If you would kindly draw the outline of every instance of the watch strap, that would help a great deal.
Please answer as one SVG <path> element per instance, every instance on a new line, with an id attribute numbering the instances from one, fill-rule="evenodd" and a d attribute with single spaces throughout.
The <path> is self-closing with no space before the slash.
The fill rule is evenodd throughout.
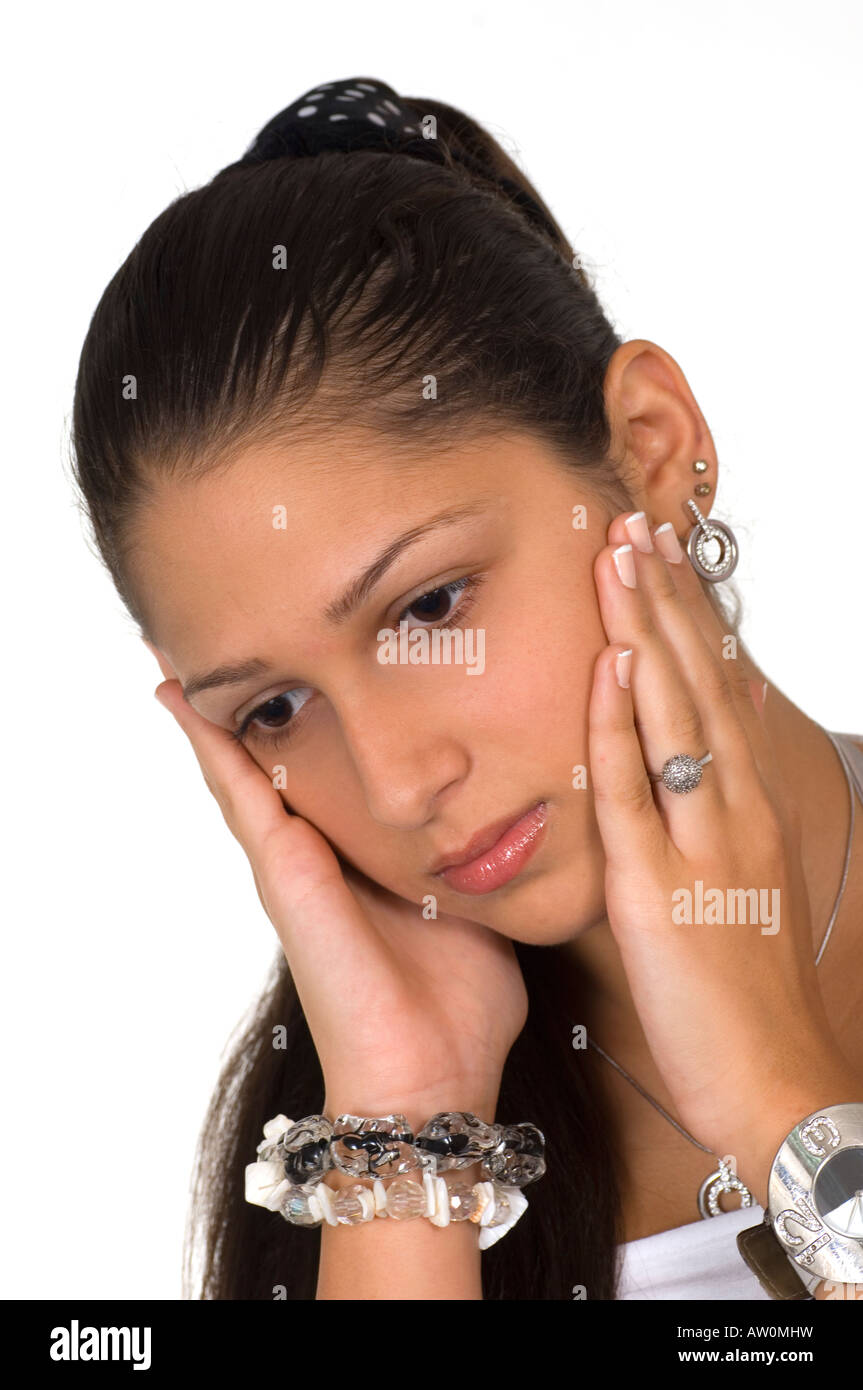
<path id="1" fill-rule="evenodd" d="M 768 1216 L 758 1225 L 739 1232 L 736 1237 L 737 1246 L 743 1259 L 773 1300 L 807 1300 L 813 1297 L 811 1290 L 822 1281 L 816 1277 L 810 1277 L 805 1284 L 802 1273 L 797 1271 L 774 1233 Z"/>

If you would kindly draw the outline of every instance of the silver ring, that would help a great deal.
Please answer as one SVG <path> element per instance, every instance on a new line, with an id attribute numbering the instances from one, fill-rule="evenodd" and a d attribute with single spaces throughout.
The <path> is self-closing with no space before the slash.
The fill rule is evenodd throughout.
<path id="1" fill-rule="evenodd" d="M 662 781 L 669 791 L 676 793 L 686 793 L 696 788 L 702 780 L 702 767 L 713 759 L 709 750 L 702 758 L 696 759 L 687 754 L 677 754 L 667 759 L 660 774 L 647 773 L 651 782 Z"/>

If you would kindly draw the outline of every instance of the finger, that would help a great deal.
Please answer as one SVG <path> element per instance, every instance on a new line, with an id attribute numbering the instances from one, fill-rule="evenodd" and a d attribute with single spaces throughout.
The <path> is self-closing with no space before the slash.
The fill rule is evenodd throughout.
<path id="1" fill-rule="evenodd" d="M 611 643 L 629 644 L 635 649 L 631 681 L 634 718 L 646 770 L 658 779 L 651 784 L 674 843 L 683 851 L 703 844 L 705 836 L 719 833 L 724 808 L 720 789 L 707 763 L 703 770 L 697 799 L 670 790 L 660 778 L 667 759 L 682 753 L 700 760 L 710 750 L 698 708 L 676 656 L 654 623 L 650 605 L 638 577 L 645 556 L 639 554 L 637 563 L 630 544 L 621 547 L 607 546 L 597 557 L 595 569 L 603 623 Z"/>
<path id="2" fill-rule="evenodd" d="M 285 908 L 296 907 L 331 888 L 344 893 L 345 889 L 337 859 L 325 840 L 310 823 L 288 811 L 269 778 L 245 749 L 223 729 L 204 718 L 184 699 L 179 680 L 168 680 L 156 688 L 156 697 L 173 715 L 189 739 L 207 785 L 219 806 L 227 825 L 248 856 L 265 910 L 286 920 Z M 274 883 L 278 883 L 281 911 L 271 902 Z M 274 921 L 278 931 L 283 923 Z"/>
<path id="3" fill-rule="evenodd" d="M 225 730 L 204 718 L 185 700 L 178 680 L 167 680 L 155 690 L 156 699 L 169 710 L 188 737 L 206 783 L 217 802 L 230 829 L 247 852 L 275 831 L 283 827 L 286 816 L 285 807 L 270 780 L 239 743 Z"/>
<path id="4" fill-rule="evenodd" d="M 707 749 L 712 753 L 711 780 L 719 791 L 726 807 L 738 808 L 751 800 L 754 786 L 763 789 L 762 776 L 725 663 L 718 658 L 676 581 L 687 562 L 681 557 L 677 562 L 666 558 L 667 537 L 650 534 L 641 514 L 619 518 L 624 530 L 634 536 L 638 585 L 662 642 L 673 655 L 680 680 L 685 684 L 698 713 Z M 758 719 L 747 688 L 746 697 L 753 719 Z"/>
<path id="5" fill-rule="evenodd" d="M 261 902 L 276 932 L 307 1011 L 319 996 L 322 982 L 336 958 L 343 976 L 359 982 L 368 978 L 369 971 L 381 972 L 390 960 L 387 946 L 345 880 L 336 855 L 322 834 L 308 821 L 287 811 L 271 781 L 243 746 L 227 732 L 199 715 L 183 697 L 179 681 L 170 680 L 157 687 L 157 699 L 170 710 L 188 737 L 207 784 L 220 807 L 227 824 L 248 856 Z"/>
<path id="6" fill-rule="evenodd" d="M 622 643 L 604 648 L 597 659 L 589 705 L 589 758 L 596 816 L 608 864 L 635 873 L 642 864 L 646 872 L 667 854 L 668 840 L 646 771 L 639 737 L 636 731 L 631 687 L 619 682 L 630 679 L 637 654 Z"/>
<path id="7" fill-rule="evenodd" d="M 756 762 L 764 778 L 770 782 L 781 777 L 772 742 L 766 731 L 763 719 L 765 684 L 752 678 L 745 659 L 745 647 L 708 597 L 702 583 L 681 547 L 681 558 L 676 564 L 668 563 L 679 593 L 728 683 L 736 712 L 745 731 Z"/>
<path id="8" fill-rule="evenodd" d="M 670 521 L 655 527 L 652 534 L 657 552 L 664 558 L 684 610 L 688 611 L 712 658 L 712 675 L 708 675 L 718 699 L 725 700 L 728 696 L 718 683 L 717 670 L 725 677 L 733 706 L 748 743 L 750 753 L 763 784 L 780 788 L 785 787 L 784 778 L 763 720 L 764 698 L 764 682 L 753 680 L 742 653 L 743 645 L 709 599 Z M 738 799 L 729 793 L 729 803 Z"/>

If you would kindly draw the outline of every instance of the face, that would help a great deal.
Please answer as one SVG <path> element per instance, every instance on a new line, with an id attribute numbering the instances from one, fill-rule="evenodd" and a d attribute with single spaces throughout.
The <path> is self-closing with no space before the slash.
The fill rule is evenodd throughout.
<path id="1" fill-rule="evenodd" d="M 289 444 L 242 452 L 224 472 L 195 481 L 165 480 L 135 528 L 132 575 L 156 646 L 199 714 L 240 736 L 250 756 L 273 778 L 290 810 L 312 822 L 347 863 L 400 897 L 419 904 L 434 894 L 440 911 L 477 921 L 519 941 L 550 944 L 568 940 L 604 916 L 604 858 L 587 777 L 572 776 L 577 768 L 589 769 L 587 712 L 595 658 L 607 643 L 594 584 L 593 563 L 613 514 L 547 444 L 513 432 L 426 454 L 394 454 L 391 444 L 354 434 L 331 437 L 319 448 Z M 472 858 L 462 870 L 438 871 L 441 862 Z M 586 528 L 573 526 L 573 507 L 586 506 Z M 384 555 L 359 590 L 354 582 Z"/>

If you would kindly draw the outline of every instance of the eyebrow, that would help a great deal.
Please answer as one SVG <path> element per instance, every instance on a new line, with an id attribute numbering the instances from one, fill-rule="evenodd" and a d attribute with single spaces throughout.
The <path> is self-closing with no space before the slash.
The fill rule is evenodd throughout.
<path id="1" fill-rule="evenodd" d="M 483 497 L 474 502 L 442 512 L 397 537 L 358 575 L 346 586 L 341 595 L 324 608 L 324 618 L 334 626 L 343 624 L 369 596 L 372 591 L 400 555 L 413 543 L 430 532 L 483 513 L 493 497 Z M 224 664 L 207 672 L 192 675 L 183 688 L 184 698 L 188 701 L 196 695 L 213 688 L 239 684 L 254 677 L 266 674 L 271 668 L 261 658 L 251 658 L 241 662 Z"/>

